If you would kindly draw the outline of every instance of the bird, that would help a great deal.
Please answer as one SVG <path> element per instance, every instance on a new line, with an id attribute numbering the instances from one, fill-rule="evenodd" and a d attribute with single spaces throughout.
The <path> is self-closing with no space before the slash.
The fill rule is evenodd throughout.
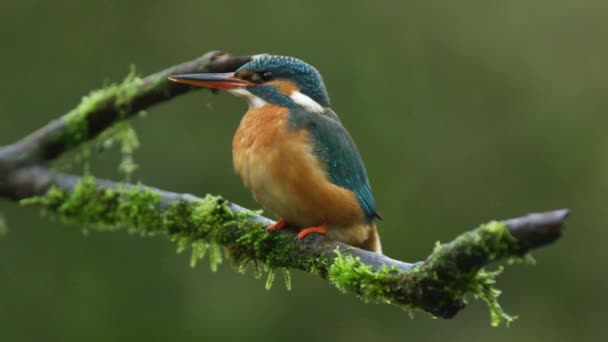
<path id="1" fill-rule="evenodd" d="M 204 73 L 172 75 L 169 80 L 193 86 L 225 90 L 248 101 L 248 110 L 242 118 L 233 139 L 232 146 L 233 167 L 260 206 L 281 218 L 267 228 L 270 232 L 290 226 L 301 228 L 296 239 L 302 239 L 312 233 L 319 233 L 330 239 L 382 255 L 382 248 L 375 220 L 383 219 L 378 211 L 364 164 L 357 146 L 337 115 L 331 108 L 329 96 L 322 77 L 316 68 L 300 59 L 286 56 L 262 54 L 252 56 L 234 72 L 222 73 Z"/>

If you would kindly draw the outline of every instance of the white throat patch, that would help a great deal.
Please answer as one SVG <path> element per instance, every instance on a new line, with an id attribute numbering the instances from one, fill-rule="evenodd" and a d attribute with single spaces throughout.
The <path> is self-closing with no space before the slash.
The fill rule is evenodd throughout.
<path id="1" fill-rule="evenodd" d="M 227 91 L 234 95 L 247 98 L 248 103 L 250 108 L 257 108 L 262 107 L 267 104 L 267 102 L 260 98 L 256 96 L 247 90 L 243 88 L 237 88 L 233 89 L 230 89 Z"/>
<path id="2" fill-rule="evenodd" d="M 289 97 L 297 104 L 301 106 L 310 111 L 317 113 L 323 113 L 325 110 L 321 105 L 308 96 L 296 90 Z"/>

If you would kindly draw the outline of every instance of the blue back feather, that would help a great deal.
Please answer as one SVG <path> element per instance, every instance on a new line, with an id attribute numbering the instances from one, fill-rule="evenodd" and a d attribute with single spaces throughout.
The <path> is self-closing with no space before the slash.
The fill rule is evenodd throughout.
<path id="1" fill-rule="evenodd" d="M 340 122 L 336 114 L 329 108 L 322 114 L 314 113 L 304 110 L 291 110 L 289 124 L 291 129 L 307 129 L 310 134 L 314 144 L 313 151 L 327 166 L 327 173 L 333 183 L 354 192 L 362 209 L 368 220 L 380 217 L 377 211 L 375 202 L 364 165 L 359 152 L 352 138 Z"/>

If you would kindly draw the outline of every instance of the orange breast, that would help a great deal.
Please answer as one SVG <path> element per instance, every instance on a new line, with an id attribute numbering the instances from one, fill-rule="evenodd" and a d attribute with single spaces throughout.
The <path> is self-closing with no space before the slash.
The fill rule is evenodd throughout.
<path id="1" fill-rule="evenodd" d="M 331 183 L 325 171 L 324 164 L 313 154 L 309 133 L 305 130 L 294 131 L 287 128 L 288 109 L 272 105 L 268 105 L 250 110 L 243 118 L 233 140 L 233 161 L 235 169 L 260 205 L 290 223 L 304 227 L 326 223 L 330 225 L 343 226 L 359 223 L 363 220 L 364 215 L 353 192 Z"/>

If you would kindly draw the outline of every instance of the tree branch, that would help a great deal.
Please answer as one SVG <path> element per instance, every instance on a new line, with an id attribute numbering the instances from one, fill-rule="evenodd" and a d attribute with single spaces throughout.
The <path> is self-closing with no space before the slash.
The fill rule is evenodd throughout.
<path id="1" fill-rule="evenodd" d="M 530 250 L 553 242 L 561 236 L 568 210 L 558 210 L 489 223 L 462 234 L 447 244 L 438 245 L 425 260 L 415 263 L 407 263 L 345 245 L 315 234 L 296 242 L 294 230 L 269 233 L 264 228 L 274 221 L 220 198 L 208 195 L 204 198 L 170 192 L 146 186 L 112 182 L 91 177 L 51 173 L 44 164 L 61 154 L 97 136 L 100 132 L 146 108 L 188 91 L 190 87 L 166 82 L 167 76 L 177 73 L 188 73 L 209 70 L 220 72 L 232 71 L 249 60 L 248 56 L 238 57 L 212 52 L 200 58 L 140 79 L 130 77 L 122 83 L 93 93 L 74 110 L 14 144 L 0 148 L 0 196 L 28 204 L 35 204 L 67 221 L 89 228 L 108 228 L 125 227 L 132 232 L 142 234 L 165 234 L 182 249 L 192 247 L 194 263 L 209 247 L 213 251 L 212 268 L 218 263 L 217 246 L 223 246 L 239 268 L 251 261 L 269 268 L 299 269 L 325 277 L 342 291 L 356 294 L 364 300 L 390 303 L 409 308 L 419 308 L 439 317 L 451 318 L 464 307 L 464 297 L 468 292 L 487 301 L 493 315 L 493 323 L 508 322 L 513 319 L 502 311 L 496 300 L 499 292 L 493 288 L 495 273 L 484 271 L 483 267 L 498 260 L 521 257 Z"/>
<path id="2" fill-rule="evenodd" d="M 65 115 L 51 122 L 12 145 L 7 146 L 2 149 L 2 160 L 12 162 L 11 167 L 15 168 L 47 162 L 57 158 L 60 154 L 96 137 L 103 131 L 117 122 L 131 117 L 145 109 L 192 90 L 199 88 L 169 81 L 168 77 L 176 74 L 206 72 L 226 72 L 233 71 L 251 59 L 249 56 L 233 56 L 217 51 L 212 51 L 199 58 L 178 65 L 150 75 L 142 79 L 131 75 L 122 83 L 91 92 L 89 96 L 84 98 L 80 105 Z"/>

